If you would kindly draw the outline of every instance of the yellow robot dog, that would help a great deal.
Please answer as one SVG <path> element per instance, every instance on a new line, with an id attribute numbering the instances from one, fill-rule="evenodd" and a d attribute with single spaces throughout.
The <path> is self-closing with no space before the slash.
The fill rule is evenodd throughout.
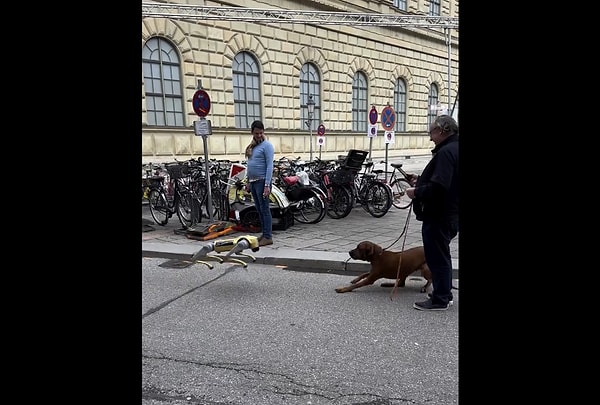
<path id="1" fill-rule="evenodd" d="M 209 264 L 199 260 L 201 258 L 212 258 L 221 262 L 228 260 L 239 263 L 246 267 L 246 263 L 238 259 L 230 258 L 231 254 L 238 254 L 246 249 L 250 249 L 254 252 L 259 251 L 259 244 L 257 236 L 245 235 L 239 237 L 220 240 L 203 245 L 190 259 L 193 262 L 200 262 L 205 264 L 212 268 Z M 214 251 L 218 253 L 227 252 L 226 256 L 208 256 L 209 253 Z M 243 255 L 255 260 L 253 256 L 245 254 Z"/>

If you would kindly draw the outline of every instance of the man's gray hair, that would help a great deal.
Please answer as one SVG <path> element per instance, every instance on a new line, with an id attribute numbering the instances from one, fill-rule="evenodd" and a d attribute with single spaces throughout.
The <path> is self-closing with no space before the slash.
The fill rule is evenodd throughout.
<path id="1" fill-rule="evenodd" d="M 435 118 L 434 123 L 438 125 L 445 133 L 451 135 L 458 134 L 459 130 L 457 122 L 449 115 L 440 115 Z"/>

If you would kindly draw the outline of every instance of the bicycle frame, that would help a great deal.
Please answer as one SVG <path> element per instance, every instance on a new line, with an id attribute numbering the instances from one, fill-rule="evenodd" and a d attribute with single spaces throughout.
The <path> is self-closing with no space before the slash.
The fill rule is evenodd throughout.
<path id="1" fill-rule="evenodd" d="M 356 175 L 353 182 L 350 186 L 353 190 L 356 202 L 359 203 L 364 210 L 374 217 L 378 218 L 386 214 L 393 202 L 393 196 L 392 189 L 384 182 L 377 177 L 377 173 L 373 173 L 373 161 L 362 165 L 365 166 L 364 170 Z"/>
<path id="2" fill-rule="evenodd" d="M 393 169 L 389 178 L 385 181 L 392 191 L 392 205 L 399 209 L 405 209 L 411 206 L 412 200 L 406 194 L 406 189 L 411 187 L 407 173 L 402 168 L 402 163 L 390 163 Z"/>

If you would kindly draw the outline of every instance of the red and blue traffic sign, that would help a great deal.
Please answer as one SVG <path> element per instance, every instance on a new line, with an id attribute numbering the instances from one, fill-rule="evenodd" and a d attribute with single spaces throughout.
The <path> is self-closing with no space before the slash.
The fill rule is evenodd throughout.
<path id="1" fill-rule="evenodd" d="M 196 114 L 201 117 L 205 117 L 210 110 L 211 104 L 210 98 L 208 94 L 205 90 L 200 89 L 195 92 L 192 101 L 193 109 Z"/>
<path id="2" fill-rule="evenodd" d="M 387 106 L 382 110 L 381 117 L 381 122 L 383 129 L 388 131 L 393 129 L 394 126 L 396 122 L 396 115 L 394 110 L 391 106 Z"/>
<path id="3" fill-rule="evenodd" d="M 369 120 L 371 124 L 371 125 L 375 125 L 377 122 L 378 117 L 378 113 L 374 105 L 372 108 L 369 113 Z"/>
<path id="4" fill-rule="evenodd" d="M 317 129 L 317 132 L 319 136 L 323 136 L 325 133 L 325 126 L 322 124 L 320 124 Z"/>

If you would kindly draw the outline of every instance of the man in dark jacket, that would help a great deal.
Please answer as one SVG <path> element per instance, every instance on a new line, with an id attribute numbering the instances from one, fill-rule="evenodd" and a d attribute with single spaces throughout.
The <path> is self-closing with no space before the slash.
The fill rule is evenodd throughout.
<path id="1" fill-rule="evenodd" d="M 450 250 L 450 243 L 456 236 L 458 232 L 459 202 L 459 142 L 458 125 L 452 117 L 447 115 L 440 115 L 432 122 L 429 128 L 430 140 L 436 144 L 432 152 L 432 158 L 423 170 L 421 175 L 410 174 L 408 181 L 415 187 L 407 188 L 407 194 L 413 201 L 413 208 L 417 220 L 422 222 L 421 231 L 426 260 L 432 274 L 432 280 L 433 290 L 428 300 L 414 303 L 414 308 L 421 310 L 446 310 L 453 302 L 452 289 L 452 264 Z"/>

